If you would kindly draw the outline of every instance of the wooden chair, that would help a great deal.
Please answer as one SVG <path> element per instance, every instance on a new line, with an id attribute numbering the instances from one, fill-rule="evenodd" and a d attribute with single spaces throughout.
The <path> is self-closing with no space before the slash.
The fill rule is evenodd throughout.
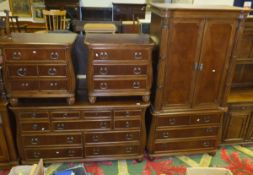
<path id="1" fill-rule="evenodd" d="M 46 26 L 46 30 L 47 32 L 52 31 L 62 31 L 67 30 L 66 19 L 66 10 L 43 10 L 43 14 Z"/>
<path id="2" fill-rule="evenodd" d="M 10 32 L 27 32 L 27 25 L 25 24 L 21 24 L 19 20 L 19 17 L 17 16 L 10 16 L 9 14 L 9 20 Z"/>

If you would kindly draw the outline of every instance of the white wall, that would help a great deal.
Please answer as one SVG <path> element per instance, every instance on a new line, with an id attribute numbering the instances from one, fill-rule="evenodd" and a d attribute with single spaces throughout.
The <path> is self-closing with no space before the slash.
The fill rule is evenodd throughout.
<path id="1" fill-rule="evenodd" d="M 112 7 L 112 2 L 127 3 L 144 3 L 147 1 L 145 0 L 81 0 L 81 6 L 90 7 Z"/>
<path id="2" fill-rule="evenodd" d="M 228 5 L 233 6 L 234 0 L 194 0 L 194 4 L 200 4 L 215 5 Z"/>

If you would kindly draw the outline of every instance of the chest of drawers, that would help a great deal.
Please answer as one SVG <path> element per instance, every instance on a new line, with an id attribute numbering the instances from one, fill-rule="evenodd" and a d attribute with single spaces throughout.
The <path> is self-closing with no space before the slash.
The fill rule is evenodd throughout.
<path id="1" fill-rule="evenodd" d="M 4 62 L 3 70 L 4 82 L 7 93 L 7 97 L 9 98 L 12 105 L 17 105 L 19 98 L 49 98 L 56 97 L 67 98 L 68 104 L 73 104 L 75 100 L 74 92 L 75 90 L 75 77 L 73 68 L 71 55 L 72 45 L 76 38 L 76 34 L 14 34 L 11 39 L 0 41 L 0 48 L 2 51 Z"/>
<path id="2" fill-rule="evenodd" d="M 26 163 L 36 162 L 38 158 L 43 158 L 46 162 L 69 161 L 99 160 L 122 159 L 136 159 L 141 160 L 144 155 L 144 149 L 146 140 L 145 117 L 145 111 L 149 104 L 145 103 L 140 103 L 136 100 L 128 100 L 126 101 L 116 100 L 112 102 L 101 102 L 97 101 L 93 106 L 87 102 L 79 103 L 69 106 L 63 105 L 29 106 L 15 106 L 10 109 L 14 111 L 17 125 L 17 136 L 19 153 L 23 164 Z"/>
<path id="3" fill-rule="evenodd" d="M 88 82 L 88 90 L 89 100 L 91 103 L 95 103 L 96 97 L 107 96 L 141 96 L 144 102 L 149 102 L 151 84 L 152 78 L 152 65 L 151 61 L 153 45 L 148 35 L 126 34 L 88 34 L 85 41 L 89 51 L 88 70 L 87 76 Z"/>

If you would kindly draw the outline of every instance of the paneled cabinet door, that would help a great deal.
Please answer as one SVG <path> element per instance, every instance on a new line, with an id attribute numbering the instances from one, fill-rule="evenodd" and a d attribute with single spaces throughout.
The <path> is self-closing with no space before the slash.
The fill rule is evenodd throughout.
<path id="1" fill-rule="evenodd" d="M 9 161 L 9 158 L 7 144 L 5 138 L 3 129 L 1 125 L 1 121 L 0 122 L 0 163 L 3 162 Z M 1 116 L 0 115 L 0 120 L 1 120 Z"/>
<path id="2" fill-rule="evenodd" d="M 223 138 L 223 142 L 228 143 L 243 142 L 245 137 L 249 120 L 251 115 L 251 111 L 243 111 L 239 110 L 237 111 L 230 111 L 226 114 L 224 123 Z"/>
<path id="3" fill-rule="evenodd" d="M 200 59 L 198 63 L 197 70 L 197 76 L 196 85 L 193 104 L 196 107 L 205 105 L 206 106 L 219 106 L 225 84 L 225 79 L 226 77 L 234 39 L 237 25 L 237 20 L 228 20 L 208 19 L 205 23 L 204 34 L 202 44 Z"/>

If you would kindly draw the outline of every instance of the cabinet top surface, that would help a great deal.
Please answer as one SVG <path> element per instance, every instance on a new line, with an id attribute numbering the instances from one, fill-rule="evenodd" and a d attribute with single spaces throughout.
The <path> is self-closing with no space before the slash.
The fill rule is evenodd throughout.
<path id="1" fill-rule="evenodd" d="M 74 42 L 77 35 L 78 34 L 70 33 L 28 33 L 12 33 L 12 35 L 8 38 L 6 37 L 0 38 L 0 45 L 13 44 L 30 44 L 51 45 L 68 45 L 73 43 Z"/>
<path id="2" fill-rule="evenodd" d="M 238 7 L 231 6 L 217 5 L 201 5 L 187 4 L 183 4 L 177 3 L 179 4 L 163 3 L 151 3 L 151 6 L 154 7 L 161 9 L 168 10 L 196 10 L 194 11 L 205 10 L 222 11 L 251 11 L 251 9 L 249 9 Z"/>
<path id="3" fill-rule="evenodd" d="M 150 35 L 144 34 L 87 34 L 86 38 L 85 39 L 85 44 L 89 44 L 94 45 L 92 44 L 98 45 L 102 44 L 117 45 L 121 44 L 124 45 L 137 45 L 141 44 L 144 45 L 152 45 L 154 44 L 149 36 Z"/>

